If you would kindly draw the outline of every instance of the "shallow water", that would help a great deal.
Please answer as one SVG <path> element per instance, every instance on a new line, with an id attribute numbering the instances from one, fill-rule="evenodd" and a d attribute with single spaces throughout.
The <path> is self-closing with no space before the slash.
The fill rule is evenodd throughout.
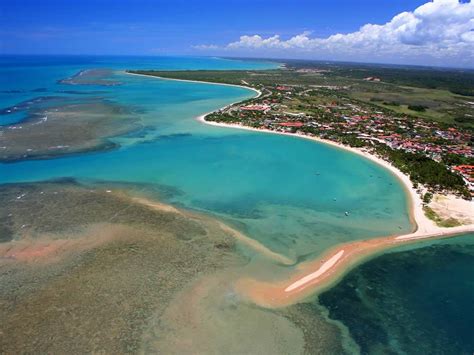
<path id="1" fill-rule="evenodd" d="M 81 57 L 71 63 L 62 63 L 59 59 L 43 62 L 4 66 L 2 70 L 17 79 L 16 89 L 26 90 L 42 86 L 50 92 L 73 89 L 77 91 L 103 91 L 100 96 L 137 112 L 144 130 L 113 139 L 121 148 L 110 152 L 85 154 L 61 159 L 22 162 L 0 166 L 0 182 L 32 181 L 63 177 L 72 177 L 81 179 L 147 183 L 172 187 L 178 193 L 173 196 L 163 196 L 167 201 L 188 208 L 202 210 L 224 219 L 273 250 L 293 258 L 316 254 L 335 244 L 351 240 L 407 231 L 411 228 L 406 207 L 406 197 L 401 186 L 390 173 L 362 158 L 335 148 L 295 138 L 246 132 L 208 126 L 196 121 L 194 117 L 232 102 L 251 97 L 254 93 L 243 88 L 162 80 L 133 76 L 115 72 L 113 79 L 122 82 L 120 86 L 69 85 L 58 84 L 57 80 L 70 76 L 79 70 L 97 66 L 118 69 L 153 67 L 157 69 L 186 68 L 243 68 L 242 62 L 185 58 L 172 60 L 167 58 L 144 62 L 139 58 L 128 58 L 107 62 L 107 58 L 88 61 Z M 1 103 L 11 105 L 14 96 L 16 104 L 35 95 L 31 92 L 19 94 L 3 94 Z M 260 68 L 266 63 L 249 63 L 245 66 Z M 83 96 L 71 94 L 62 94 L 80 100 Z M 10 81 L 1 85 L 13 89 Z M 344 211 L 350 211 L 350 217 L 345 216 Z"/>
<path id="2" fill-rule="evenodd" d="M 141 202 L 114 188 L 114 191 L 80 185 L 68 179 L 59 182 L 3 185 L 0 189 L 0 220 L 4 228 L 0 230 L 0 318 L 2 322 L 0 337 L 0 347 L 4 353 L 127 353 L 141 348 L 142 336 L 152 315 L 160 315 L 188 283 L 201 275 L 242 263 L 242 258 L 234 252 L 235 239 L 215 226 L 212 220 Z"/>

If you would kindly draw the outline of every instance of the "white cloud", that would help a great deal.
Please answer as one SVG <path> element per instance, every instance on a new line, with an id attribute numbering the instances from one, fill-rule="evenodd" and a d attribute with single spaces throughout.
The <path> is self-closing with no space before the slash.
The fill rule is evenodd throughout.
<path id="1" fill-rule="evenodd" d="M 212 50 L 220 48 L 216 45 L 210 44 L 211 45 L 202 44 L 200 45 L 196 45 L 191 47 L 194 49 L 201 50 Z"/>
<path id="2" fill-rule="evenodd" d="M 358 31 L 346 34 L 335 34 L 325 38 L 311 37 L 308 31 L 285 40 L 276 35 L 265 38 L 259 35 L 247 36 L 241 36 L 239 40 L 222 47 L 215 46 L 209 49 L 260 55 L 274 55 L 316 57 L 332 59 L 357 60 L 388 60 L 394 62 L 406 62 L 422 64 L 429 62 L 434 64 L 474 66 L 474 2 L 460 2 L 456 0 L 434 0 L 419 7 L 412 12 L 404 12 L 397 15 L 390 21 L 382 25 L 372 24 L 367 24 L 361 27 Z"/>

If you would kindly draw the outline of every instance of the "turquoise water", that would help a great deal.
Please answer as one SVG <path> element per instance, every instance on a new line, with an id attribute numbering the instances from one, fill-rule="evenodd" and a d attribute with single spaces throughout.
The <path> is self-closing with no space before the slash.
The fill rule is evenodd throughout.
<path id="1" fill-rule="evenodd" d="M 407 231 L 410 227 L 403 189 L 392 175 L 369 161 L 331 147 L 295 138 L 248 132 L 213 127 L 197 122 L 195 116 L 252 96 L 254 92 L 238 87 L 181 82 L 134 76 L 121 73 L 122 69 L 150 67 L 158 69 L 237 68 L 262 68 L 265 64 L 211 59 L 200 59 L 196 62 L 189 58 L 158 59 L 144 63 L 139 59 L 123 58 L 110 63 L 105 60 L 82 63 L 46 63 L 35 65 L 4 66 L 1 70 L 16 79 L 2 82 L 2 90 L 24 90 L 22 94 L 2 94 L 2 105 L 10 105 L 38 96 L 35 87 L 47 89 L 40 96 L 57 95 L 60 91 L 69 90 L 101 93 L 96 94 L 140 111 L 140 118 L 145 126 L 153 128 L 143 135 L 116 138 L 122 148 L 111 152 L 93 153 L 52 160 L 28 161 L 11 164 L 0 164 L 0 182 L 32 181 L 66 177 L 85 179 L 155 184 L 159 189 L 176 192 L 162 195 L 168 202 L 204 211 L 223 218 L 274 250 L 293 257 L 297 257 L 320 252 L 329 246 L 345 241 Z M 98 66 L 116 69 L 114 76 L 122 85 L 113 87 L 69 85 L 59 85 L 56 81 L 74 74 L 79 70 Z M 344 211 L 350 211 L 350 217 L 344 216 Z M 80 98 L 79 95 L 59 93 Z"/>
<path id="2" fill-rule="evenodd" d="M 320 303 L 329 309 L 329 317 L 338 320 L 348 327 L 350 334 L 359 346 L 362 354 L 472 354 L 474 350 L 474 276 L 474 233 L 443 240 L 432 241 L 417 245 L 415 249 L 388 253 L 362 265 L 346 276 L 337 286 L 323 294 L 319 298 Z"/>
<path id="3" fill-rule="evenodd" d="M 122 148 L 113 151 L 72 156 L 58 159 L 20 162 L 12 164 L 0 164 L 0 182 L 32 181 L 68 177 L 80 179 L 151 184 L 163 192 L 161 198 L 171 203 L 209 213 L 225 220 L 277 252 L 296 258 L 316 254 L 335 244 L 346 241 L 408 231 L 411 227 L 408 218 L 406 197 L 400 184 L 389 172 L 358 156 L 324 145 L 296 138 L 212 127 L 196 121 L 193 117 L 233 102 L 251 97 L 254 93 L 243 88 L 162 80 L 124 74 L 121 70 L 140 68 L 169 69 L 194 69 L 201 68 L 234 69 L 275 67 L 276 64 L 257 62 L 237 62 L 219 59 L 169 58 L 147 59 L 144 63 L 142 58 L 99 59 L 89 60 L 81 57 L 71 59 L 72 63 L 56 58 L 35 62 L 38 58 L 25 59 L 16 66 L 3 62 L 2 72 L 16 80 L 2 81 L 2 90 L 24 90 L 20 93 L 3 93 L 0 102 L 4 107 L 39 96 L 60 95 L 82 99 L 78 93 L 67 94 L 60 91 L 71 90 L 109 99 L 139 111 L 141 121 L 147 129 L 139 135 L 131 135 L 115 138 Z M 113 77 L 123 85 L 112 87 L 57 84 L 57 80 L 70 76 L 83 68 L 111 68 L 115 70 Z M 46 90 L 40 93 L 32 91 L 39 88 Z"/>
<path id="4" fill-rule="evenodd" d="M 245 88 L 164 80 L 123 74 L 124 69 L 255 69 L 276 68 L 278 64 L 262 62 L 243 62 L 212 58 L 71 57 L 0 57 L 0 110 L 39 97 L 62 96 L 79 101 L 90 97 L 106 99 L 129 108 L 138 115 L 144 130 L 114 138 L 120 148 L 110 151 L 81 154 L 46 160 L 32 160 L 0 165 L 0 184 L 71 177 L 91 184 L 100 183 L 107 188 L 117 183 L 130 183 L 146 189 L 144 193 L 181 207 L 201 211 L 226 221 L 273 250 L 298 260 L 312 257 L 341 242 L 405 232 L 411 229 L 406 196 L 401 185 L 389 172 L 361 157 L 332 147 L 298 138 L 209 126 L 198 122 L 195 117 L 233 102 L 251 97 L 255 94 Z M 330 317 L 343 323 L 363 353 L 383 353 L 470 354 L 473 350 L 472 337 L 473 263 L 472 235 L 422 244 L 418 249 L 386 254 L 355 269 L 337 286 L 320 297 L 319 302 L 328 309 Z M 121 82 L 120 86 L 66 85 L 56 82 L 87 68 L 110 68 L 113 79 Z M 10 125 L 27 117 L 27 110 L 17 114 L 0 115 L 0 125 Z"/>

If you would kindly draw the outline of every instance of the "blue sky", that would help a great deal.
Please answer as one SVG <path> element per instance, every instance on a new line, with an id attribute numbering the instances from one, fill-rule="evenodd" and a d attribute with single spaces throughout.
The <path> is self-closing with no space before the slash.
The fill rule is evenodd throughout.
<path id="1" fill-rule="evenodd" d="M 271 1 L 257 0 L 223 1 L 209 0 L 197 1 L 93 0 L 60 1 L 44 0 L 0 0 L 0 52 L 16 54 L 114 54 L 157 55 L 180 54 L 287 57 L 347 60 L 352 58 L 368 62 L 381 45 L 366 48 L 366 52 L 354 54 L 342 48 L 335 49 L 322 41 L 337 33 L 345 35 L 358 32 L 361 27 L 367 24 L 385 25 L 396 16 L 407 11 L 411 14 L 428 0 L 366 0 L 354 1 L 344 0 L 322 1 L 315 0 Z M 416 61 L 409 58 L 397 58 L 397 50 L 375 59 L 387 62 Z M 406 44 L 402 38 L 403 45 L 419 46 L 418 39 L 411 36 Z M 457 0 L 435 0 L 441 3 L 459 4 Z M 433 64 L 443 64 L 444 58 L 432 59 Z M 418 49 L 417 60 L 427 60 Z M 377 41 L 382 42 L 387 33 L 381 33 Z M 470 15 L 470 7 L 462 19 Z M 463 50 L 472 49 L 469 43 Z M 439 17 L 439 11 L 432 16 Z M 366 42 L 373 39 L 369 36 Z"/>

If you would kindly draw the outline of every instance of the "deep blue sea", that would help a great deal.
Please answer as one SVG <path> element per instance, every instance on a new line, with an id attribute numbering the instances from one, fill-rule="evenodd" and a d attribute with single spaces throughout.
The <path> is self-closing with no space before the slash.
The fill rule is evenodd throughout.
<path id="1" fill-rule="evenodd" d="M 22 161 L 0 165 L 0 184 L 70 177 L 86 183 L 128 183 L 146 186 L 145 193 L 177 206 L 202 212 L 221 219 L 275 251 L 295 259 L 312 257 L 337 244 L 348 241 L 411 231 L 405 191 L 393 175 L 370 161 L 333 147 L 297 138 L 213 127 L 197 121 L 195 117 L 233 102 L 253 97 L 255 93 L 244 88 L 166 80 L 128 75 L 123 70 L 130 69 L 181 70 L 190 69 L 276 69 L 280 64 L 260 61 L 241 61 L 216 58 L 172 57 L 0 56 L 0 109 L 13 106 L 35 98 L 56 96 L 70 98 L 79 101 L 87 97 L 99 97 L 124 106 L 136 112 L 144 129 L 140 134 L 131 134 L 112 138 L 119 148 L 110 151 L 81 154 L 54 159 Z M 59 80 L 70 77 L 82 70 L 95 68 L 112 69 L 110 77 L 122 83 L 115 86 L 60 84 Z M 0 125 L 20 124 L 29 112 L 0 116 Z M 345 292 L 324 303 L 330 307 L 352 296 Z M 372 282 L 370 276 L 362 287 L 387 287 L 377 280 Z M 352 322 L 346 317 L 331 312 L 331 316 L 344 322 Z M 458 299 L 447 289 L 446 299 Z M 426 277 L 437 277 L 430 270 L 425 269 Z M 251 257 L 258 257 L 247 250 L 243 250 Z M 387 272 L 388 281 L 395 276 Z M 421 262 L 417 267 L 424 269 Z M 331 291 L 325 297 L 331 297 Z"/>
<path id="2" fill-rule="evenodd" d="M 329 309 L 329 317 L 343 323 L 348 329 L 351 336 L 359 346 L 361 354 L 434 354 L 471 355 L 474 350 L 474 233 L 443 240 L 429 241 L 385 254 L 366 263 L 351 272 L 336 286 L 319 297 L 319 303 Z"/>

